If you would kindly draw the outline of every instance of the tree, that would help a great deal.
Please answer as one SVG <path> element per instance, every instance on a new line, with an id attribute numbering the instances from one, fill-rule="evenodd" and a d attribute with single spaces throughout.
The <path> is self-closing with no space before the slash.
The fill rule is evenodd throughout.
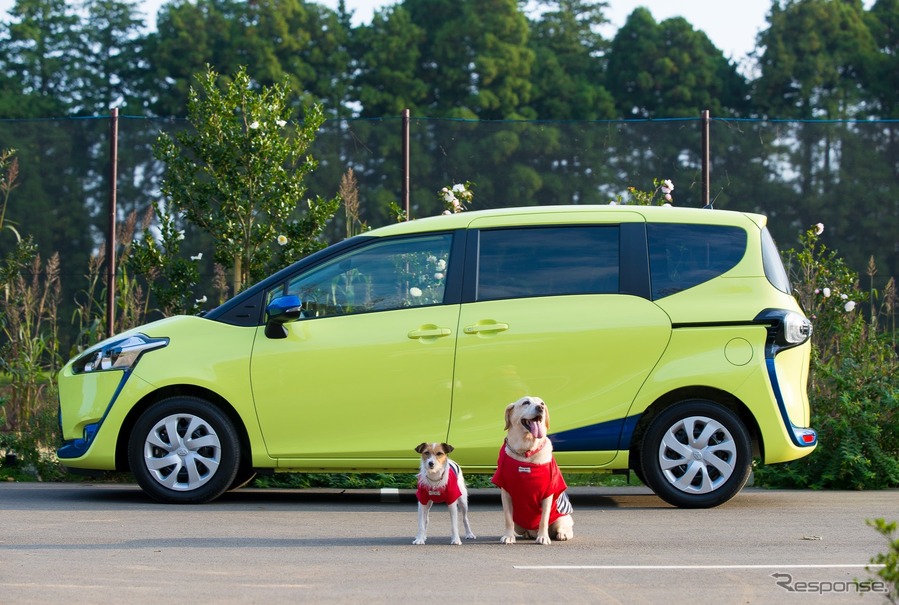
<path id="1" fill-rule="evenodd" d="M 291 113 L 286 82 L 254 92 L 252 82 L 243 68 L 233 76 L 223 92 L 216 72 L 210 66 L 198 79 L 200 90 L 191 89 L 188 109 L 189 120 L 196 132 L 179 133 L 176 140 L 163 132 L 157 141 L 155 155 L 168 166 L 161 190 L 176 211 L 183 212 L 186 219 L 215 238 L 215 260 L 224 266 L 233 268 L 233 285 L 235 293 L 269 273 L 276 265 L 281 266 L 321 247 L 318 237 L 338 208 L 340 198 L 307 200 L 304 177 L 316 167 L 316 161 L 306 153 L 324 119 L 320 106 L 314 106 L 306 113 L 302 122 L 288 125 Z"/>
<path id="2" fill-rule="evenodd" d="M 79 57 L 81 65 L 77 88 L 78 98 L 73 111 L 81 115 L 94 115 L 106 113 L 112 106 L 141 108 L 145 92 L 140 88 L 142 67 L 141 51 L 144 38 L 142 31 L 144 24 L 138 13 L 135 0 L 86 0 L 84 7 L 87 13 L 87 24 L 79 29 Z"/>
<path id="3" fill-rule="evenodd" d="M 237 69 L 240 61 L 232 54 L 237 51 L 231 36 L 233 16 L 225 13 L 234 5 L 232 1 L 199 0 L 195 2 L 174 2 L 163 6 L 157 17 L 157 31 L 149 36 L 147 42 L 147 54 L 150 64 L 146 89 L 156 91 L 150 107 L 155 113 L 162 116 L 182 116 L 190 92 L 193 75 L 201 72 L 207 64 L 229 73 Z"/>
<path id="4" fill-rule="evenodd" d="M 584 0 L 544 0 L 543 4 L 550 8 L 540 14 L 539 18 L 530 22 L 530 45 L 535 55 L 535 63 L 532 72 L 532 96 L 530 104 L 538 118 L 558 120 L 580 119 L 584 120 L 609 119 L 616 116 L 613 98 L 604 85 L 608 43 L 598 32 L 598 28 L 607 22 L 603 14 L 608 2 L 588 2 Z"/>
<path id="5" fill-rule="evenodd" d="M 616 100 L 620 115 L 624 117 L 697 117 L 702 110 L 709 109 L 714 116 L 738 115 L 747 109 L 748 87 L 736 69 L 712 43 L 704 33 L 696 30 L 683 18 L 673 18 L 657 23 L 647 9 L 639 8 L 634 10 L 612 41 L 607 78 L 608 86 Z"/>
<path id="6" fill-rule="evenodd" d="M 269 86 L 287 79 L 289 86 L 299 94 L 294 100 L 298 108 L 322 102 L 330 114 L 337 115 L 345 100 L 349 77 L 349 57 L 346 50 L 348 31 L 336 12 L 317 4 L 300 0 L 271 0 L 256 2 L 243 2 L 236 0 L 198 0 L 194 2 L 177 2 L 164 6 L 158 17 L 157 32 L 149 37 L 147 55 L 151 64 L 149 88 L 160 91 L 152 106 L 157 115 L 178 115 L 185 107 L 194 74 L 201 72 L 207 64 L 223 74 L 232 74 L 242 67 L 260 84 Z M 222 82 L 227 84 L 228 76 L 223 75 Z"/>
<path id="7" fill-rule="evenodd" d="M 410 109 L 414 115 L 425 100 L 428 92 L 426 84 L 418 76 L 416 69 L 421 57 L 420 47 L 426 35 L 422 28 L 412 23 L 409 12 L 399 5 L 376 12 L 370 25 L 362 26 L 354 32 L 353 49 L 357 58 L 358 72 L 353 82 L 354 95 L 361 104 L 360 116 L 365 117 L 399 116 L 404 109 Z"/>
<path id="8" fill-rule="evenodd" d="M 78 18 L 64 0 L 18 0 L 9 11 L 12 21 L 8 24 L 3 52 L 4 69 L 18 85 L 29 102 L 16 112 L 21 117 L 59 117 L 65 114 L 72 100 L 73 74 L 68 67 L 70 59 L 75 52 Z"/>
<path id="9" fill-rule="evenodd" d="M 859 79 L 865 60 L 874 50 L 873 39 L 865 24 L 861 0 L 787 0 L 782 7 L 779 1 L 774 1 L 768 19 L 769 27 L 759 35 L 757 46 L 761 49 L 759 64 L 761 75 L 755 83 L 754 100 L 763 113 L 781 118 L 816 119 L 841 119 L 853 117 L 861 97 Z"/>
<path id="10" fill-rule="evenodd" d="M 872 111 L 881 118 L 894 118 L 899 107 L 899 0 L 877 0 L 866 16 L 866 22 L 873 39 L 876 52 L 871 53 L 863 73 L 863 86 L 871 97 L 865 99 L 872 104 Z"/>
<path id="11" fill-rule="evenodd" d="M 461 118 L 500 119 L 519 118 L 521 110 L 530 100 L 530 73 L 534 58 L 533 51 L 527 47 L 528 31 L 527 21 L 514 0 L 405 0 L 404 6 L 409 12 L 412 22 L 425 32 L 417 73 L 417 78 L 426 84 L 428 95 L 423 105 L 430 115 Z"/>
<path id="12" fill-rule="evenodd" d="M 776 210 L 828 226 L 828 238 L 852 266 L 862 270 L 871 254 L 877 254 L 880 269 L 895 270 L 897 254 L 895 250 L 896 194 L 888 176 L 892 156 L 881 126 L 868 127 L 848 121 L 876 108 L 878 104 L 864 88 L 879 78 L 891 79 L 891 73 L 878 72 L 880 60 L 888 56 L 890 17 L 888 4 L 881 5 L 877 15 L 866 15 L 861 0 L 790 0 L 773 3 L 768 19 L 769 27 L 758 36 L 761 75 L 754 84 L 753 100 L 760 113 L 774 118 L 797 120 L 784 125 L 767 157 L 780 158 L 771 164 L 777 171 L 773 176 L 790 187 L 789 195 L 781 199 Z M 889 105 L 892 91 L 879 97 Z M 763 210 L 770 210 L 775 202 L 768 198 Z M 878 83 L 869 88 L 883 91 Z M 870 28 L 879 23 L 886 29 Z M 881 153 L 871 154 L 880 145 Z"/>

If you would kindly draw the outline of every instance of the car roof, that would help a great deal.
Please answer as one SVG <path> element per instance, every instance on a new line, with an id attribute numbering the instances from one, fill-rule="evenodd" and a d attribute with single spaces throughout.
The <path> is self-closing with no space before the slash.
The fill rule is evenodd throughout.
<path id="1" fill-rule="evenodd" d="M 520 224 L 516 219 L 531 218 L 533 223 L 539 224 L 542 216 L 552 223 L 558 223 L 557 219 L 570 215 L 572 219 L 577 215 L 580 222 L 588 222 L 592 217 L 601 220 L 603 215 L 612 220 L 612 216 L 619 218 L 628 212 L 637 220 L 644 220 L 648 222 L 659 222 L 725 224 L 745 225 L 747 218 L 761 228 L 767 224 L 767 218 L 760 214 L 721 210 L 668 206 L 610 205 L 560 205 L 499 208 L 433 216 L 392 224 L 369 231 L 365 235 L 378 237 L 468 228 L 481 219 L 489 219 L 492 226 L 502 224 L 504 218 L 508 218 L 510 226 Z"/>

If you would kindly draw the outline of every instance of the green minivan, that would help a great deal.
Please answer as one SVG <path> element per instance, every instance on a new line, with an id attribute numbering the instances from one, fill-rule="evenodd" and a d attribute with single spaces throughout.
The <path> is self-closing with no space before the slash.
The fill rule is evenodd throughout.
<path id="1" fill-rule="evenodd" d="M 166 503 L 206 503 L 244 484 L 258 472 L 417 472 L 419 458 L 412 449 L 423 441 L 449 442 L 466 473 L 492 473 L 504 435 L 504 406 L 526 395 L 540 396 L 552 408 L 551 440 L 562 471 L 633 470 L 660 498 L 678 507 L 712 507 L 731 499 L 747 482 L 754 458 L 765 464 L 796 460 L 816 447 L 807 397 L 811 325 L 799 307 L 763 215 L 720 210 L 611 205 L 512 208 L 459 213 L 390 225 L 337 243 L 278 272 L 201 316 L 172 316 L 107 339 L 74 358 L 60 372 L 61 463 L 73 469 L 130 471 L 147 495 Z"/>

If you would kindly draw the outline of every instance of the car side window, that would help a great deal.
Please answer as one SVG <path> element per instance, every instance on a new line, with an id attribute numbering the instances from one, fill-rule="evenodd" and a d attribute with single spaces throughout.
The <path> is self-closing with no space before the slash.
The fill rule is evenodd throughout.
<path id="1" fill-rule="evenodd" d="M 363 247 L 352 250 L 292 278 L 269 294 L 268 300 L 286 294 L 297 295 L 301 299 L 304 318 L 320 317 L 389 310 L 443 303 L 452 234 L 430 234 L 425 236 L 397 238 L 374 241 Z"/>
<path id="2" fill-rule="evenodd" d="M 477 301 L 512 298 L 563 295 L 617 293 L 619 286 L 619 229 L 616 225 L 608 226 L 587 225 L 581 226 L 537 227 L 485 230 L 480 232 L 477 287 Z"/>
<path id="3" fill-rule="evenodd" d="M 649 223 L 647 229 L 653 301 L 674 294 L 715 278 L 737 265 L 745 254 L 747 243 L 747 234 L 742 228 L 730 226 L 686 224 Z"/>

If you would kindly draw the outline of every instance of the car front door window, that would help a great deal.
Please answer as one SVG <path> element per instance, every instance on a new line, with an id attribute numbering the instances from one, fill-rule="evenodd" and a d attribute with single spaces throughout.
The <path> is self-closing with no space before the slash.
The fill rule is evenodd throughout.
<path id="1" fill-rule="evenodd" d="M 298 295 L 303 304 L 304 317 L 311 318 L 390 310 L 443 303 L 452 234 L 433 234 L 411 238 L 400 238 L 374 243 L 352 251 L 296 277 L 270 295 L 269 299 L 284 294 Z"/>

